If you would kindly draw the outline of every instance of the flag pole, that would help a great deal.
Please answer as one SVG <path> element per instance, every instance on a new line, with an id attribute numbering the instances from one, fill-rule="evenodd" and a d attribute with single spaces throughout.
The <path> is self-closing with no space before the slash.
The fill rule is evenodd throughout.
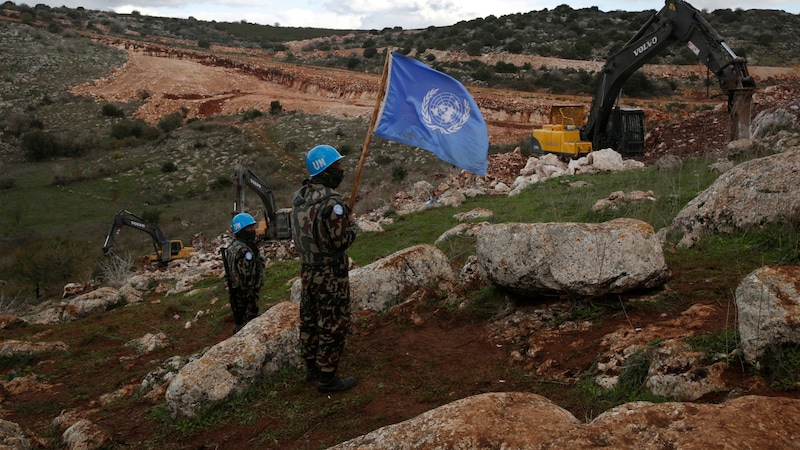
<path id="1" fill-rule="evenodd" d="M 386 47 L 387 53 L 375 107 L 372 116 L 355 176 L 354 183 L 348 205 L 351 212 L 352 211 L 356 200 L 359 181 L 368 151 L 381 103 L 385 95 L 386 83 L 388 75 L 388 67 L 392 52 L 390 47 Z"/>

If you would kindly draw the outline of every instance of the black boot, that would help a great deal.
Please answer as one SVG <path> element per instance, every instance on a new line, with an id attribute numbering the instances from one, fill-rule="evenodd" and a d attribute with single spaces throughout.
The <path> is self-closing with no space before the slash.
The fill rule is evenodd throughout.
<path id="1" fill-rule="evenodd" d="M 319 381 L 317 385 L 318 391 L 322 393 L 340 392 L 348 390 L 357 384 L 357 380 L 352 377 L 340 378 L 336 377 L 334 372 L 321 372 Z"/>
<path id="2" fill-rule="evenodd" d="M 316 360 L 312 359 L 306 359 L 306 381 L 311 382 L 316 382 L 320 380 L 321 376 L 320 377 L 321 372 L 318 365 L 317 366 Z"/>

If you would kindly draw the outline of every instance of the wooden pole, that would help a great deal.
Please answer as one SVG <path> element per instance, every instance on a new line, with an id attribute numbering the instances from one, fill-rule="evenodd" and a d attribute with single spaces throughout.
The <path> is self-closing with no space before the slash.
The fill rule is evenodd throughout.
<path id="1" fill-rule="evenodd" d="M 387 53 L 382 76 L 375 107 L 372 116 L 355 176 L 354 183 L 348 205 L 351 212 L 352 211 L 356 200 L 359 181 L 368 151 L 375 125 L 377 120 L 377 116 L 386 91 L 386 81 L 388 77 L 388 68 L 392 50 L 387 46 Z"/>

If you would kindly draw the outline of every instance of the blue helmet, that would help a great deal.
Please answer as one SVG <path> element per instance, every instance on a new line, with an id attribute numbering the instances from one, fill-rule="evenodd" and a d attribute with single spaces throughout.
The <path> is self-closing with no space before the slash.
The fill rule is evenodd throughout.
<path id="1" fill-rule="evenodd" d="M 245 213 L 239 213 L 233 217 L 231 227 L 234 234 L 236 234 L 248 226 L 256 223 L 255 219 L 249 214 Z"/>
<path id="2" fill-rule="evenodd" d="M 307 154 L 306 161 L 307 169 L 312 177 L 317 175 L 322 172 L 334 163 L 343 157 L 335 148 L 329 145 L 318 145 L 311 149 Z"/>

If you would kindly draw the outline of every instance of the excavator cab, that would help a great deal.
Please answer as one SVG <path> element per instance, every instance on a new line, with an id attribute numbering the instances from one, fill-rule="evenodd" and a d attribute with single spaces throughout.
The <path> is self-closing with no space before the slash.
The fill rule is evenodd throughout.
<path id="1" fill-rule="evenodd" d="M 609 148 L 613 148 L 617 152 L 624 157 L 637 156 L 643 156 L 645 153 L 645 117 L 643 109 L 633 108 L 620 108 L 618 107 L 613 109 L 606 128 L 606 132 L 598 136 L 597 143 L 594 150 Z"/>

